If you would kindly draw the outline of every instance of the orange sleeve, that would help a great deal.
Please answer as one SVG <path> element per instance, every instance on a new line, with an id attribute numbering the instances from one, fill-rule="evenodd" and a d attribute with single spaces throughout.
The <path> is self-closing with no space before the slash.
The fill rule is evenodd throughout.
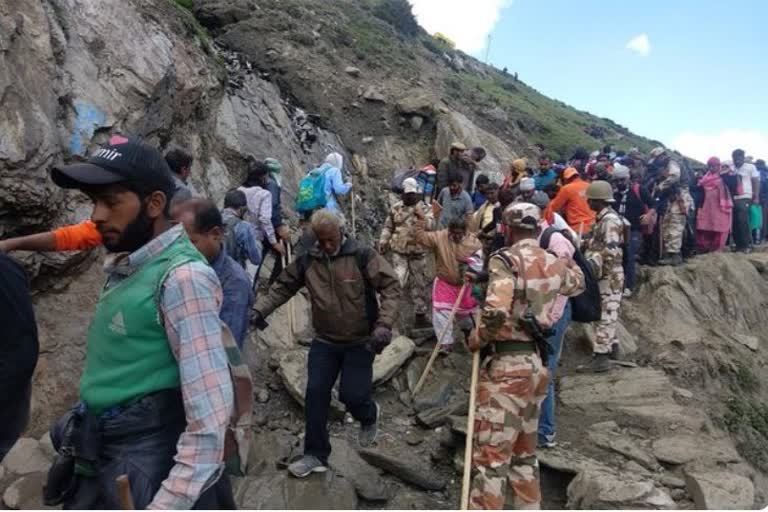
<path id="1" fill-rule="evenodd" d="M 85 250 L 96 247 L 102 244 L 102 239 L 101 235 L 92 221 L 88 220 L 79 224 L 62 227 L 53 231 L 55 239 L 55 249 L 58 251 Z"/>
<path id="2" fill-rule="evenodd" d="M 549 204 L 545 210 L 544 214 L 545 220 L 551 224 L 554 219 L 554 213 L 558 212 L 567 204 L 570 193 L 570 188 L 567 186 L 563 186 Z"/>

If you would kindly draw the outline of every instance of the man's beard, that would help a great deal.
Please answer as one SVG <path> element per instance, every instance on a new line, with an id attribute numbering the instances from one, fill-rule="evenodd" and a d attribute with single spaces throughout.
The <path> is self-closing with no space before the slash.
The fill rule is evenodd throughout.
<path id="1" fill-rule="evenodd" d="M 154 234 L 154 221 L 147 215 L 146 206 L 143 205 L 139 213 L 134 221 L 126 227 L 119 239 L 115 242 L 105 242 L 104 245 L 109 252 L 116 253 L 128 252 L 131 253 L 142 247 L 152 239 Z"/>

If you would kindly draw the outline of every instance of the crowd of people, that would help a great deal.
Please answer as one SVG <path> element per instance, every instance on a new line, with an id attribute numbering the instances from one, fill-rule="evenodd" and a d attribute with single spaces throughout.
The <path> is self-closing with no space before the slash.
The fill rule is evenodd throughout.
<path id="1" fill-rule="evenodd" d="M 374 358 L 388 347 L 406 293 L 413 306 L 413 327 L 433 327 L 439 352 L 452 352 L 457 338 L 483 357 L 476 394 L 470 509 L 533 508 L 541 503 L 535 450 L 556 445 L 555 380 L 565 332 L 571 321 L 592 322 L 596 331 L 591 370 L 609 372 L 620 355 L 616 328 L 622 300 L 633 293 L 637 263 L 676 265 L 695 253 L 723 250 L 730 238 L 736 250 L 747 252 L 762 241 L 767 171 L 761 159 L 754 166 L 740 149 L 733 152 L 733 162 L 710 159 L 705 170 L 693 171 L 664 148 L 653 148 L 647 161 L 636 149 L 588 153 L 579 147 L 568 162 L 540 156 L 535 170 L 522 158 L 512 161 L 499 184 L 478 171 L 486 151 L 454 142 L 446 158 L 403 180 L 374 249 L 352 236 L 337 198 L 349 193 L 353 185 L 344 179 L 344 157 L 332 152 L 300 182 L 294 209 L 301 215 L 303 232 L 295 238 L 283 218 L 279 160 L 248 158 L 245 182 L 227 192 L 221 209 L 188 183 L 193 157 L 179 147 L 163 154 L 139 139 L 114 135 L 85 162 L 52 168 L 51 177 L 60 188 L 81 190 L 94 204 L 90 220 L 48 232 L 0 241 L 0 251 L 67 251 L 104 246 L 106 280 L 87 337 L 85 364 L 77 403 L 52 427 L 51 436 L 57 455 L 44 492 L 45 504 L 86 509 L 122 508 L 114 479 L 126 474 L 136 508 L 235 508 L 229 476 L 243 474 L 247 461 L 253 393 L 250 372 L 240 356 L 250 328 L 267 329 L 270 315 L 305 287 L 309 294 L 314 335 L 307 362 L 304 454 L 287 468 L 298 479 L 327 470 L 331 446 L 327 428 L 332 388 L 340 378 L 339 398 L 360 425 L 358 443 L 368 447 L 376 442 L 382 409 L 372 396 Z M 10 258 L 0 254 L 0 296 L 6 328 L 0 382 L 9 417 L 0 430 L 0 460 L 24 429 L 29 413 L 30 380 L 38 353 L 36 325 L 24 273 Z M 266 290 L 259 290 L 260 270 L 269 253 L 274 259 Z M 434 255 L 434 277 L 427 260 Z"/>

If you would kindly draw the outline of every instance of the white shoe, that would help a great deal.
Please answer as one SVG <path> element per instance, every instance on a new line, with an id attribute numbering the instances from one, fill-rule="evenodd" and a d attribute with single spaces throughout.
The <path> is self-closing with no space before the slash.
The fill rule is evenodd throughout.
<path id="1" fill-rule="evenodd" d="M 624 288 L 623 297 L 626 298 L 630 298 L 632 295 L 632 290 Z"/>

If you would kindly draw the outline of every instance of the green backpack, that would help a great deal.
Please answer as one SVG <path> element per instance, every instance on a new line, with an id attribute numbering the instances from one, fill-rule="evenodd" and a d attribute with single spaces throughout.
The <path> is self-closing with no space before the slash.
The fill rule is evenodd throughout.
<path id="1" fill-rule="evenodd" d="M 296 197 L 295 206 L 295 210 L 301 214 L 307 214 L 326 206 L 327 200 L 325 192 L 326 174 L 326 170 L 331 167 L 325 165 L 312 170 L 301 180 Z"/>

